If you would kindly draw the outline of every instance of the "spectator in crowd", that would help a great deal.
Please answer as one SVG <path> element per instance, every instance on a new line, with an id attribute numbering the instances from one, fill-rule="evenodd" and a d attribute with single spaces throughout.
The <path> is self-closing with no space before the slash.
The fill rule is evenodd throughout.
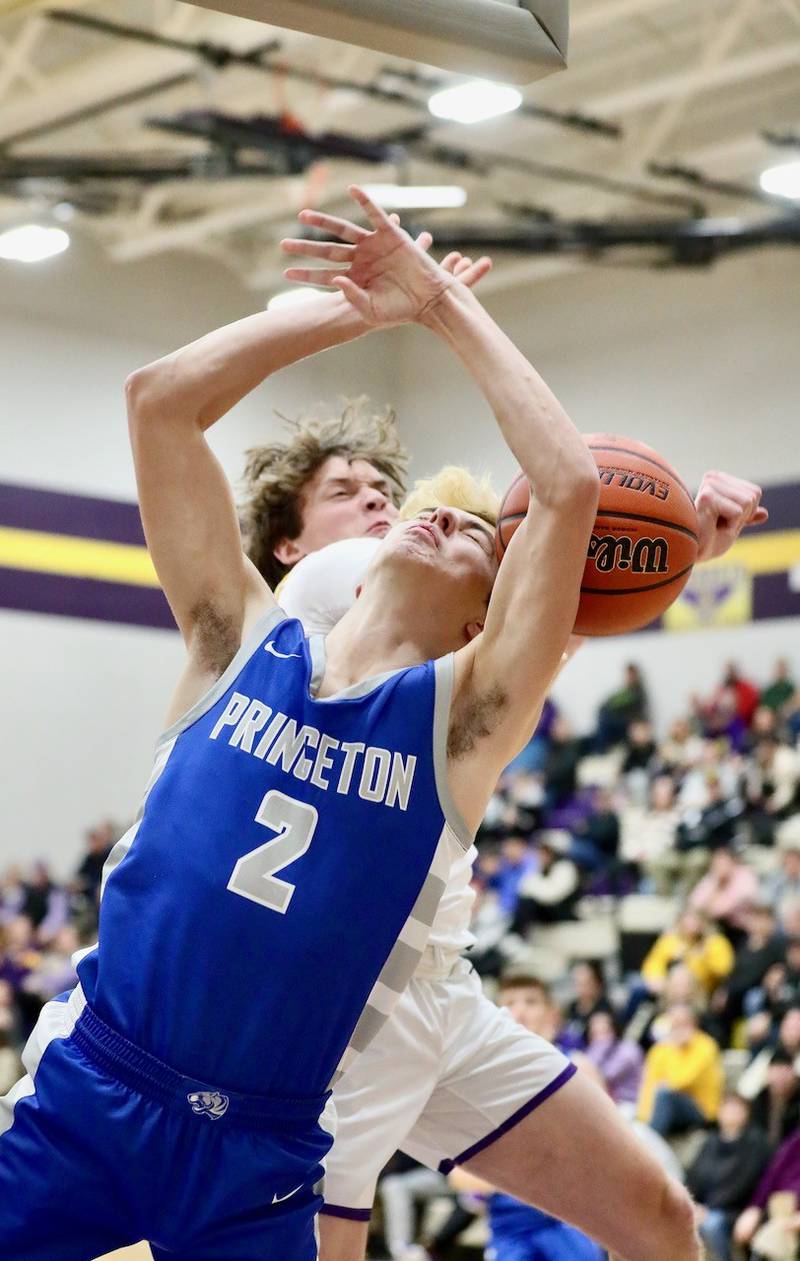
<path id="1" fill-rule="evenodd" d="M 524 836 L 514 833 L 501 842 L 500 861 L 492 883 L 497 891 L 501 910 L 510 917 L 515 911 L 518 903 L 520 885 L 523 880 L 537 871 L 537 859 L 533 848 Z"/>
<path id="2" fill-rule="evenodd" d="M 103 869 L 119 834 L 119 828 L 109 819 L 89 828 L 85 834 L 86 853 L 76 872 L 75 879 L 77 891 L 85 897 L 90 904 L 96 905 L 99 898 Z"/>
<path id="3" fill-rule="evenodd" d="M 697 762 L 689 768 L 680 780 L 679 803 L 682 810 L 700 812 L 709 804 L 709 780 L 719 780 L 723 796 L 731 799 L 738 796 L 743 762 L 733 753 L 729 741 L 723 737 L 703 740 L 701 756 Z"/>
<path id="4" fill-rule="evenodd" d="M 590 1017 L 588 1025 L 588 1044 L 584 1060 L 594 1068 L 602 1084 L 617 1106 L 622 1108 L 630 1116 L 634 1116 L 641 1087 L 643 1066 L 643 1054 L 641 1048 L 634 1042 L 622 1036 L 619 1024 L 611 1011 L 598 1008 Z M 582 1057 L 576 1056 L 576 1062 L 582 1064 Z"/>
<path id="5" fill-rule="evenodd" d="M 688 718 L 678 718 L 672 723 L 667 737 L 659 748 L 659 764 L 662 772 L 680 776 L 701 763 L 704 751 L 704 741 Z"/>
<path id="6" fill-rule="evenodd" d="M 749 991 L 745 1000 L 745 1010 L 748 1017 L 748 1040 L 752 1042 L 767 1038 L 777 1027 L 785 1012 L 792 1006 L 800 1005 L 800 939 L 795 938 L 785 941 L 785 957 L 783 961 L 773 964 L 766 972 L 760 985 Z"/>
<path id="7" fill-rule="evenodd" d="M 548 811 L 556 810 L 571 801 L 575 793 L 577 780 L 577 768 L 581 754 L 581 742 L 576 739 L 568 722 L 562 715 L 557 715 L 553 722 L 550 733 L 550 745 L 544 769 L 545 806 Z"/>
<path id="8" fill-rule="evenodd" d="M 704 1126 L 716 1119 L 723 1086 L 723 1071 L 720 1051 L 716 1042 L 699 1028 L 696 1014 L 690 1007 L 678 1005 L 669 1010 L 669 1035 L 650 1049 L 645 1059 L 643 1079 L 639 1098 L 637 1115 L 663 1137 L 699 1126 Z"/>
<path id="9" fill-rule="evenodd" d="M 674 878 L 678 871 L 681 859 L 675 848 L 675 840 L 680 814 L 676 806 L 674 781 L 667 775 L 659 775 L 650 783 L 648 807 L 629 803 L 622 811 L 620 823 L 621 830 L 620 855 L 622 861 L 633 866 L 653 892 L 666 895 L 674 889 Z"/>
<path id="10" fill-rule="evenodd" d="M 590 873 L 606 871 L 614 867 L 616 863 L 620 838 L 620 824 L 613 793 L 607 789 L 599 789 L 595 797 L 590 814 L 586 818 L 578 821 L 573 829 L 570 856 L 581 869 Z"/>
<path id="11" fill-rule="evenodd" d="M 776 838 L 780 855 L 780 867 L 764 876 L 762 888 L 763 901 L 774 907 L 779 920 L 783 920 L 787 903 L 800 901 L 800 814 L 792 817 L 778 829 Z"/>
<path id="12" fill-rule="evenodd" d="M 749 1202 L 765 1169 L 771 1150 L 765 1134 L 751 1123 L 749 1104 L 735 1093 L 727 1093 L 721 1102 L 717 1126 L 707 1139 L 688 1171 L 687 1185 L 696 1201 L 699 1231 L 713 1261 L 732 1261 L 732 1231 L 736 1219 Z"/>
<path id="13" fill-rule="evenodd" d="M 765 707 L 777 714 L 781 712 L 795 693 L 796 685 L 792 678 L 789 663 L 785 658 L 780 658 L 775 665 L 773 679 L 760 693 L 760 705 Z"/>
<path id="14" fill-rule="evenodd" d="M 789 739 L 796 742 L 800 736 L 800 690 L 799 688 L 785 705 L 783 715 Z"/>
<path id="15" fill-rule="evenodd" d="M 0 932 L 0 980 L 6 980 L 15 991 L 19 990 L 23 981 L 40 963 L 41 955 L 34 944 L 34 927 L 30 919 L 20 914 L 9 921 Z"/>
<path id="16" fill-rule="evenodd" d="M 800 1130 L 796 1130 L 784 1141 L 770 1161 L 747 1208 L 742 1212 L 735 1223 L 733 1235 L 735 1242 L 745 1248 L 753 1242 L 759 1227 L 765 1217 L 770 1198 L 777 1193 L 787 1192 L 794 1196 L 796 1204 L 800 1204 Z M 797 1237 L 799 1221 L 795 1221 L 794 1232 Z"/>
<path id="17" fill-rule="evenodd" d="M 786 1009 L 774 1030 L 769 1026 L 762 1028 L 757 1038 L 754 1039 L 752 1057 L 740 1080 L 738 1090 L 747 1097 L 753 1098 L 765 1081 L 764 1072 L 775 1051 L 781 1049 L 787 1052 L 792 1060 L 797 1060 L 798 1071 L 800 1072 L 800 1003 L 796 1003 Z"/>
<path id="18" fill-rule="evenodd" d="M 753 1120 L 766 1135 L 771 1144 L 776 1146 L 800 1126 L 800 1081 L 795 1064 L 797 1057 L 785 1048 L 777 1047 L 766 1069 L 766 1083 L 754 1101 L 752 1107 Z"/>
<path id="19" fill-rule="evenodd" d="M 10 1050 L 19 1046 L 22 1039 L 19 1014 L 12 985 L 5 979 L 0 979 L 0 1037 L 5 1040 L 4 1045 Z M 8 1070 L 11 1060 L 9 1054 L 0 1057 L 5 1066 L 5 1070 L 0 1066 L 0 1076 L 3 1076 L 3 1072 Z M 18 1077 L 13 1077 L 6 1087 L 7 1091 Z M 0 1089 L 0 1095 L 5 1092 Z"/>
<path id="20" fill-rule="evenodd" d="M 710 995 L 730 973 L 734 965 L 734 952 L 728 939 L 716 930 L 701 912 L 687 908 L 679 918 L 674 929 L 663 934 L 657 940 L 642 964 L 642 976 L 645 984 L 652 994 L 658 994 L 664 986 L 669 968 L 677 962 L 683 962 L 695 976 L 706 995 Z"/>
<path id="21" fill-rule="evenodd" d="M 599 707 L 595 740 L 595 747 L 601 753 L 622 742 L 629 727 L 633 723 L 647 720 L 649 707 L 646 689 L 640 668 L 634 663 L 628 663 L 625 668 L 624 680 L 620 688 L 604 700 Z"/>
<path id="22" fill-rule="evenodd" d="M 722 1046 L 727 1047 L 730 1043 L 733 1025 L 744 1013 L 746 995 L 760 986 L 768 970 L 775 964 L 781 963 L 784 957 L 784 944 L 778 932 L 774 913 L 768 904 L 752 906 L 747 916 L 747 937 L 737 951 L 733 966 L 711 999 L 712 1030 Z"/>
<path id="23" fill-rule="evenodd" d="M 65 923 L 68 911 L 66 892 L 53 881 L 47 864 L 39 860 L 33 866 L 31 876 L 23 883 L 24 897 L 19 913 L 26 917 L 37 931 L 39 940 L 46 940 Z"/>
<path id="24" fill-rule="evenodd" d="M 638 1043 L 646 1051 L 655 1043 L 663 1040 L 669 1036 L 670 1018 L 669 1013 L 675 1005 L 688 1005 L 696 1012 L 701 1023 L 708 1005 L 708 997 L 697 977 L 688 966 L 680 962 L 670 965 L 660 994 L 651 995 L 636 1007 L 635 1014 L 626 1030 L 626 1037 Z"/>
<path id="25" fill-rule="evenodd" d="M 740 668 L 735 662 L 729 662 L 726 666 L 722 681 L 715 691 L 707 701 L 695 700 L 695 713 L 708 733 L 715 734 L 725 731 L 736 743 L 737 735 L 747 730 L 759 701 L 759 693 L 757 687 L 742 675 Z"/>
<path id="26" fill-rule="evenodd" d="M 695 851 L 706 851 L 732 845 L 745 812 L 744 804 L 739 797 L 729 795 L 718 772 L 714 770 L 706 772 L 706 803 L 700 810 L 688 809 L 677 829 L 677 848 L 684 853 Z"/>
<path id="27" fill-rule="evenodd" d="M 602 966 L 597 960 L 587 960 L 574 963 L 571 969 L 571 977 L 574 996 L 566 1009 L 566 1020 L 569 1031 L 583 1045 L 587 1045 L 590 1019 L 598 1012 L 611 1014 L 613 1009 L 607 994 Z"/>
<path id="28" fill-rule="evenodd" d="M 581 1045 L 565 1024 L 563 1013 L 556 1002 L 548 985 L 538 978 L 528 974 L 515 975 L 511 973 L 501 978 L 497 999 L 499 1005 L 506 1008 L 517 1023 L 553 1044 L 567 1056 L 580 1049 Z"/>
<path id="29" fill-rule="evenodd" d="M 430 1169 L 399 1153 L 394 1162 L 395 1168 L 380 1179 L 378 1187 L 382 1202 L 384 1219 L 384 1233 L 387 1250 L 392 1261 L 427 1261 L 431 1254 L 426 1248 L 415 1243 L 417 1236 L 417 1213 L 432 1199 L 451 1194 L 446 1177 L 440 1172 Z"/>
<path id="30" fill-rule="evenodd" d="M 731 847 L 720 847 L 713 852 L 708 872 L 700 881 L 690 895 L 689 907 L 702 912 L 721 927 L 734 945 L 746 936 L 749 912 L 759 898 L 758 878 L 752 868 L 739 860 Z"/>
<path id="31" fill-rule="evenodd" d="M 12 865 L 0 878 L 0 927 L 20 914 L 25 898 L 25 890 L 21 867 L 17 865 Z"/>
<path id="32" fill-rule="evenodd" d="M 580 895 L 580 877 L 576 865 L 568 855 L 571 838 L 568 832 L 549 830 L 540 833 L 536 839 L 535 851 L 537 860 L 537 870 L 528 872 L 520 881 L 517 908 L 511 927 L 514 933 L 523 936 L 532 925 L 554 923 L 572 919 L 574 907 Z"/>
<path id="33" fill-rule="evenodd" d="M 744 791 L 748 820 L 756 843 L 770 845 L 774 842 L 777 825 L 797 811 L 799 803 L 800 764 L 796 750 L 773 734 L 764 737 L 759 743 L 746 769 L 744 777 Z"/>
<path id="34" fill-rule="evenodd" d="M 657 748 L 651 724 L 643 719 L 631 723 L 626 732 L 623 746 L 624 758 L 620 769 L 624 776 L 636 771 L 647 772 L 656 756 Z"/>
<path id="35" fill-rule="evenodd" d="M 80 945 L 78 934 L 74 924 L 65 924 L 59 930 L 48 947 L 44 949 L 37 966 L 23 981 L 22 987 L 27 994 L 35 995 L 42 1005 L 57 995 L 73 988 L 77 982 L 77 975 L 71 960 Z"/>

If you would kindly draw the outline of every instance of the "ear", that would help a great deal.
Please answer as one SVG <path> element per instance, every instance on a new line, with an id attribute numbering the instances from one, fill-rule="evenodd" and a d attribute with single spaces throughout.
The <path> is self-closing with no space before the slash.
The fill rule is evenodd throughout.
<path id="1" fill-rule="evenodd" d="M 273 554 L 280 563 L 289 566 L 294 565 L 307 554 L 303 548 L 294 540 L 283 538 L 277 543 L 273 549 Z"/>
<path id="2" fill-rule="evenodd" d="M 465 638 L 467 643 L 471 642 L 478 635 L 484 630 L 484 623 L 480 621 L 474 621 L 467 624 L 464 629 Z"/>

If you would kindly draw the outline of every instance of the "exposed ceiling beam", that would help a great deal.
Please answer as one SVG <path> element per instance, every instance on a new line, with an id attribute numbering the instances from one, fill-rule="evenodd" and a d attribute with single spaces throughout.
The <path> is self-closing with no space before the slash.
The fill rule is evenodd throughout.
<path id="1" fill-rule="evenodd" d="M 682 89 L 671 94 L 655 121 L 629 153 L 629 158 L 634 169 L 648 162 L 675 128 L 685 113 L 700 85 L 705 85 L 711 73 L 723 64 L 758 6 L 762 5 L 762 0 L 739 0 L 739 4 L 727 15 L 726 19 L 712 28 L 712 33 L 693 71 L 695 78 L 686 80 Z"/>
<path id="2" fill-rule="evenodd" d="M 36 16 L 24 24 L 14 44 L 10 45 L 2 40 L 3 59 L 0 68 L 0 100 L 6 95 L 15 81 L 20 80 L 36 91 L 41 90 L 46 81 L 44 75 L 34 67 L 30 59 L 44 32 L 46 22 L 42 17 Z"/>
<path id="3" fill-rule="evenodd" d="M 656 10 L 674 2 L 674 0 L 612 0 L 604 5 L 593 4 L 591 8 L 572 13 L 570 24 L 571 39 L 576 35 L 604 29 L 620 21 L 635 20 L 643 17 Z"/>
<path id="4" fill-rule="evenodd" d="M 592 99 L 585 107 L 594 112 L 611 117 L 644 109 L 686 93 L 699 93 L 775 72 L 800 64 L 800 41 L 777 43 L 770 47 L 727 60 L 708 71 L 698 68 L 666 75 Z"/>

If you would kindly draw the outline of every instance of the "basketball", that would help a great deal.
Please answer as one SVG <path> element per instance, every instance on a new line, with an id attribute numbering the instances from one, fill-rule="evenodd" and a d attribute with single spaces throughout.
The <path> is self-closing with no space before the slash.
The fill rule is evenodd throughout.
<path id="1" fill-rule="evenodd" d="M 692 497 L 676 472 L 662 456 L 642 443 L 614 434 L 591 434 L 584 437 L 597 462 L 601 488 L 596 524 L 591 535 L 574 633 L 592 636 L 614 635 L 640 629 L 661 615 L 675 600 L 688 581 L 698 550 L 697 515 Z M 496 543 L 498 556 L 501 560 L 517 527 L 528 511 L 529 482 L 521 472 L 513 480 L 503 500 L 498 521 Z"/>

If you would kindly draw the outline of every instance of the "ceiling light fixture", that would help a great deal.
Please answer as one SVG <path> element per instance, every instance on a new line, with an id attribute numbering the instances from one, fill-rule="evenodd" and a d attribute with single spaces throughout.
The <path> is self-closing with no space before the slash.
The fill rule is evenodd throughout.
<path id="1" fill-rule="evenodd" d="M 429 100 L 428 107 L 433 116 L 467 124 L 471 124 L 512 112 L 520 107 L 523 99 L 521 93 L 513 87 L 477 79 L 436 92 Z"/>
<path id="2" fill-rule="evenodd" d="M 464 206 L 467 200 L 466 190 L 459 186 L 422 186 L 410 185 L 377 184 L 365 186 L 365 191 L 378 205 L 386 209 L 411 209 L 458 208 Z"/>
<path id="3" fill-rule="evenodd" d="M 57 255 L 66 250 L 70 244 L 70 237 L 63 229 L 32 224 L 26 224 L 8 230 L 0 234 L 0 258 L 8 260 L 30 263 L 38 262 Z"/>
<path id="4" fill-rule="evenodd" d="M 770 168 L 764 171 L 760 178 L 761 188 L 768 193 L 794 198 L 800 198 L 800 161 L 791 161 Z"/>

